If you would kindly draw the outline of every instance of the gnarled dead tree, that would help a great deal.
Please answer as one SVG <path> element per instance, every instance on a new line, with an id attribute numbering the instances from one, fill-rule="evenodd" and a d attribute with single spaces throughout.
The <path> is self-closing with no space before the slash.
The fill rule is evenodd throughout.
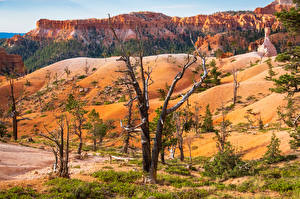
<path id="1" fill-rule="evenodd" d="M 240 84 L 237 79 L 237 73 L 238 73 L 236 69 L 237 68 L 233 68 L 232 72 L 234 84 L 233 93 L 233 105 L 235 105 L 237 100 L 237 92 L 240 85 Z"/>
<path id="2" fill-rule="evenodd" d="M 205 57 L 195 46 L 195 52 L 193 56 L 187 55 L 186 63 L 181 67 L 181 71 L 178 72 L 173 81 L 168 91 L 164 101 L 159 120 L 157 124 L 154 142 L 151 154 L 150 149 L 149 117 L 149 101 L 148 90 L 151 77 L 151 70 L 150 66 L 146 71 L 143 62 L 143 45 L 141 33 L 137 30 L 136 34 L 139 42 L 139 73 L 141 85 L 138 83 L 137 75 L 134 70 L 134 66 L 131 61 L 130 57 L 130 53 L 126 52 L 125 47 L 123 43 L 119 38 L 114 29 L 110 15 L 108 22 L 111 29 L 116 40 L 121 48 L 121 57 L 117 60 L 125 63 L 126 68 L 125 72 L 127 72 L 130 78 L 130 83 L 134 89 L 136 94 L 140 116 L 141 124 L 137 126 L 140 127 L 142 131 L 141 136 L 143 159 L 143 167 L 144 171 L 149 173 L 149 181 L 152 183 L 156 183 L 157 170 L 158 158 L 162 145 L 162 134 L 164 122 L 167 115 L 172 113 L 178 109 L 193 93 L 202 83 L 207 76 L 206 63 Z M 203 74 L 198 81 L 194 82 L 192 88 L 183 95 L 182 99 L 173 106 L 169 108 L 169 104 L 172 95 L 178 82 L 182 79 L 185 73 L 193 64 L 197 62 L 198 55 L 202 60 Z M 191 38 L 192 45 L 196 46 L 195 45 Z"/>
<path id="3" fill-rule="evenodd" d="M 68 118 L 64 115 L 59 116 L 57 123 L 58 127 L 58 128 L 52 131 L 50 131 L 45 127 L 44 127 L 47 133 L 48 134 L 40 133 L 39 135 L 45 138 L 50 142 L 49 146 L 50 145 L 55 158 L 54 171 L 58 173 L 56 174 L 60 177 L 69 178 L 69 165 L 68 167 L 69 159 L 69 142 L 70 126 Z M 66 139 L 65 136 L 65 129 L 66 131 Z M 58 167 L 58 170 L 55 169 Z"/>
<path id="4" fill-rule="evenodd" d="M 136 99 L 136 97 L 134 97 L 134 91 L 130 83 L 130 79 L 127 73 L 126 74 L 125 72 L 124 77 L 120 77 L 116 83 L 116 84 L 121 86 L 125 86 L 125 93 L 128 97 L 129 99 L 128 103 L 124 104 L 124 106 L 128 108 L 128 113 L 125 119 L 126 120 L 120 121 L 120 125 L 123 130 L 124 143 L 123 148 L 123 153 L 128 153 L 129 146 L 131 137 L 132 138 L 134 138 L 136 133 L 141 132 L 140 128 L 136 126 L 136 123 L 138 119 L 134 116 L 134 110 L 133 106 Z M 122 73 L 124 72 L 120 71 L 118 71 Z"/>
<path id="5" fill-rule="evenodd" d="M 12 119 L 13 136 L 14 140 L 17 140 L 18 138 L 18 122 L 21 120 L 23 120 L 27 118 L 19 119 L 18 118 L 20 115 L 17 109 L 17 105 L 24 99 L 25 90 L 22 88 L 17 90 L 15 87 L 15 80 L 19 77 L 23 75 L 24 74 L 18 73 L 14 70 L 15 68 L 13 65 L 9 66 L 8 64 L 7 66 L 1 69 L 0 71 L 0 75 L 1 75 L 5 76 L 8 82 L 9 86 L 8 96 L 9 106 L 9 115 Z"/>

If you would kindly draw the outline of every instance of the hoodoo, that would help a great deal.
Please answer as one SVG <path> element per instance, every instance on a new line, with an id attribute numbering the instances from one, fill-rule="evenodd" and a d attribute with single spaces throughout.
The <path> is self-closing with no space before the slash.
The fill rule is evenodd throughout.
<path id="1" fill-rule="evenodd" d="M 270 34 L 270 28 L 268 27 L 266 28 L 265 29 L 265 37 L 264 42 L 260 47 L 259 45 L 257 52 L 258 50 L 258 54 L 262 55 L 260 56 L 269 57 L 276 56 L 277 54 L 276 48 L 275 47 L 270 40 L 269 36 Z"/>

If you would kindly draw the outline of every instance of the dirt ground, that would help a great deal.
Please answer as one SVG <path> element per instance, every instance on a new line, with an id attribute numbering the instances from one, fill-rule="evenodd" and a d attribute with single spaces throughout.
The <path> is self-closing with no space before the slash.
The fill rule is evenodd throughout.
<path id="1" fill-rule="evenodd" d="M 0 190 L 15 186 L 26 185 L 38 186 L 44 182 L 47 177 L 52 171 L 52 167 L 54 160 L 53 154 L 49 151 L 33 148 L 17 145 L 2 143 L 0 141 Z M 91 173 L 97 171 L 101 166 L 105 165 L 105 161 L 108 161 L 108 158 L 100 156 L 100 155 L 96 153 L 94 154 L 88 154 L 88 158 L 83 160 L 79 160 L 75 158 L 76 154 L 70 154 L 70 161 L 69 166 L 70 168 L 71 176 L 76 177 L 82 177 L 84 173 Z"/>
<path id="2" fill-rule="evenodd" d="M 36 169 L 40 169 L 48 166 L 53 163 L 53 158 L 51 153 L 44 150 L 38 149 L 22 146 L 3 143 L 0 142 L 0 180 L 8 180 L 15 179 L 17 176 Z"/>

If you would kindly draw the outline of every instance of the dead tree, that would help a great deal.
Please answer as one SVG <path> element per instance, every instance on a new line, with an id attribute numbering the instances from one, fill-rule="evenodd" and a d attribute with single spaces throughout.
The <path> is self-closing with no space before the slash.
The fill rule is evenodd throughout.
<path id="1" fill-rule="evenodd" d="M 18 119 L 19 115 L 19 113 L 17 109 L 17 104 L 19 104 L 24 98 L 25 91 L 23 88 L 17 93 L 15 92 L 17 92 L 15 88 L 15 80 L 19 77 L 23 75 L 25 73 L 15 71 L 15 67 L 12 65 L 8 65 L 10 64 L 6 65 L 0 70 L 0 75 L 1 75 L 5 76 L 7 81 L 8 81 L 9 87 L 8 95 L 9 103 L 10 114 L 9 114 L 12 119 L 13 135 L 14 140 L 17 140 L 18 138 L 18 122 L 21 120 L 23 120 L 27 118 Z"/>
<path id="2" fill-rule="evenodd" d="M 129 99 L 128 103 L 124 104 L 125 107 L 127 107 L 128 111 L 125 121 L 120 121 L 121 128 L 123 129 L 124 141 L 124 143 L 122 151 L 127 154 L 128 152 L 130 141 L 130 139 L 135 137 L 135 135 L 137 132 L 141 132 L 141 129 L 135 128 L 136 126 L 135 124 L 137 120 L 134 116 L 134 112 L 133 105 L 136 98 L 134 98 L 134 91 L 132 87 L 129 83 L 130 80 L 128 74 L 126 74 L 125 72 L 124 77 L 118 79 L 118 80 L 116 83 L 116 84 L 121 86 L 125 86 L 125 94 L 128 95 Z M 124 122 L 127 124 L 126 125 L 122 123 Z"/>
<path id="3" fill-rule="evenodd" d="M 230 130 L 229 132 L 227 128 L 231 124 L 228 119 L 227 121 L 226 119 L 226 115 L 227 113 L 223 105 L 222 106 L 222 122 L 220 124 L 220 128 L 219 132 L 218 130 L 215 131 L 217 142 L 216 142 L 218 150 L 221 152 L 224 152 L 226 148 L 226 146 L 230 143 L 227 140 L 230 134 Z"/>
<path id="4" fill-rule="evenodd" d="M 67 77 L 67 81 L 69 78 L 70 73 L 71 75 L 71 71 L 67 65 L 64 69 L 64 71 Z"/>
<path id="5" fill-rule="evenodd" d="M 186 139 L 186 143 L 188 147 L 189 151 L 189 164 L 192 165 L 192 147 L 193 137 L 192 136 L 188 136 Z"/>
<path id="6" fill-rule="evenodd" d="M 235 105 L 237 100 L 237 92 L 240 85 L 240 84 L 237 79 L 237 72 L 236 68 L 233 68 L 232 72 L 234 84 L 233 93 L 233 105 Z"/>
<path id="7" fill-rule="evenodd" d="M 162 134 L 164 122 L 168 114 L 171 114 L 177 110 L 194 92 L 202 83 L 205 78 L 207 77 L 206 62 L 205 56 L 195 47 L 195 51 L 196 50 L 193 56 L 187 55 L 186 63 L 181 67 L 181 71 L 178 72 L 173 81 L 168 91 L 168 93 L 164 101 L 162 109 L 159 120 L 157 124 L 153 148 L 151 154 L 150 149 L 149 117 L 149 102 L 148 89 L 151 77 L 151 70 L 149 66 L 146 71 L 143 64 L 143 45 L 141 33 L 137 29 L 137 37 L 139 45 L 139 63 L 138 63 L 140 70 L 139 72 L 140 76 L 140 80 L 142 83 L 142 87 L 140 86 L 130 58 L 130 54 L 125 51 L 125 47 L 117 35 L 111 23 L 110 15 L 109 18 L 109 25 L 111 29 L 116 40 L 121 47 L 121 57 L 117 60 L 125 62 L 126 67 L 126 71 L 130 77 L 130 83 L 133 87 L 137 96 L 138 106 L 140 114 L 141 124 L 137 126 L 141 128 L 142 132 L 141 137 L 143 157 L 143 167 L 144 171 L 149 173 L 149 181 L 152 183 L 156 183 L 157 170 L 158 158 L 162 145 Z M 185 73 L 193 64 L 197 62 L 197 55 L 202 59 L 203 75 L 201 76 L 199 81 L 195 82 L 192 87 L 187 93 L 183 95 L 182 99 L 173 106 L 168 108 L 169 102 L 177 84 L 183 77 Z M 192 45 L 196 46 L 195 45 L 191 38 Z"/>
<path id="8" fill-rule="evenodd" d="M 12 119 L 13 135 L 14 140 L 17 140 L 18 138 L 18 123 L 19 121 L 29 119 L 27 118 L 22 118 L 18 119 L 19 116 L 20 118 L 20 114 L 17 108 L 17 106 L 24 98 L 25 91 L 24 89 L 20 89 L 22 90 L 18 92 L 18 96 L 16 95 L 15 82 L 16 76 L 14 75 L 9 75 L 8 77 L 7 75 L 7 80 L 9 83 L 9 92 L 8 96 L 9 100 L 9 106 L 10 110 L 9 114 Z"/>
<path id="9" fill-rule="evenodd" d="M 175 121 L 176 127 L 176 134 L 177 138 L 178 146 L 180 153 L 180 160 L 183 161 L 184 161 L 184 157 L 183 144 L 183 135 L 184 131 L 182 117 L 182 112 L 175 112 L 173 115 Z"/>
<path id="10" fill-rule="evenodd" d="M 80 100 L 81 99 L 76 99 L 71 93 L 68 97 L 66 104 L 66 109 L 73 117 L 73 126 L 74 134 L 78 136 L 79 140 L 79 143 L 77 152 L 80 156 L 81 154 L 83 143 L 83 131 L 82 133 L 83 126 L 86 120 L 84 116 L 87 112 L 84 108 L 83 109 L 85 103 Z"/>
<path id="11" fill-rule="evenodd" d="M 58 166 L 58 168 L 57 175 L 60 177 L 69 178 L 69 164 L 68 166 L 69 160 L 69 142 L 70 128 L 69 121 L 67 117 L 63 115 L 59 116 L 57 123 L 58 127 L 58 128 L 52 131 L 49 131 L 44 125 L 45 131 L 46 129 L 47 134 L 41 133 L 39 135 L 45 138 L 50 141 L 50 145 L 52 149 L 52 151 L 55 157 L 54 171 L 56 171 L 56 167 Z M 67 130 L 66 134 L 66 138 L 64 137 L 65 129 Z"/>
<path id="12" fill-rule="evenodd" d="M 18 112 L 16 107 L 17 101 L 16 103 L 16 98 L 14 90 L 14 78 L 12 77 L 8 79 L 10 88 L 10 94 L 11 108 L 12 128 L 13 126 L 13 136 L 14 140 L 17 140 L 18 138 L 18 122 L 17 118 L 18 116 Z"/>
<path id="13" fill-rule="evenodd" d="M 120 45 L 122 54 L 118 61 L 123 61 L 126 66 L 126 70 L 124 70 L 128 75 L 130 77 L 130 81 L 128 83 L 132 86 L 135 91 L 136 96 L 133 98 L 136 98 L 138 103 L 138 108 L 139 110 L 141 123 L 134 129 L 141 128 L 142 131 L 141 136 L 142 151 L 143 161 L 143 169 L 146 173 L 150 171 L 151 157 L 150 139 L 149 122 L 149 101 L 148 90 L 151 71 L 149 67 L 147 71 L 145 71 L 143 63 L 143 52 L 142 48 L 143 44 L 141 39 L 139 39 L 139 49 L 140 47 L 139 54 L 139 63 L 138 61 L 140 71 L 139 72 L 140 76 L 140 80 L 142 83 L 142 85 L 139 84 L 135 69 L 135 64 L 133 64 L 131 59 L 130 53 L 126 52 L 124 45 L 119 38 L 116 33 L 112 26 L 110 16 L 109 19 L 109 25 L 112 31 L 115 38 Z M 137 37 L 141 36 L 137 33 Z"/>
<path id="14" fill-rule="evenodd" d="M 201 106 L 199 106 L 197 102 L 195 102 L 194 111 L 194 116 L 193 127 L 195 131 L 196 134 L 199 134 L 200 132 L 201 126 L 200 119 L 201 121 L 200 117 L 201 119 L 200 110 Z"/>
<path id="15" fill-rule="evenodd" d="M 90 65 L 88 63 L 86 58 L 85 63 L 84 71 L 87 76 L 90 68 Z"/>

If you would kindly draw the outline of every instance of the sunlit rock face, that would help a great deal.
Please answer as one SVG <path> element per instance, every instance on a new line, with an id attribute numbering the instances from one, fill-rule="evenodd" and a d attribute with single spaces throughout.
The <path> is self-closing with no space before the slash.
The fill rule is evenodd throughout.
<path id="1" fill-rule="evenodd" d="M 273 14 L 277 12 L 283 11 L 284 10 L 288 10 L 293 7 L 295 6 L 293 2 L 293 0 L 277 0 L 275 1 L 263 8 L 256 8 L 254 12 L 257 14 Z"/>
<path id="2" fill-rule="evenodd" d="M 276 48 L 275 47 L 271 42 L 269 37 L 270 33 L 270 28 L 266 27 L 268 28 L 265 28 L 265 36 L 264 43 L 260 46 L 259 46 L 257 51 L 260 56 L 265 57 L 269 57 L 276 56 L 277 54 Z"/>
<path id="3" fill-rule="evenodd" d="M 159 39 L 169 38 L 178 40 L 183 35 L 188 35 L 188 31 L 197 31 L 211 33 L 217 33 L 241 30 L 261 30 L 266 27 L 268 23 L 273 24 L 271 28 L 275 30 L 281 27 L 280 22 L 272 15 L 256 15 L 250 12 L 233 14 L 227 13 L 217 13 L 210 15 L 200 15 L 189 17 L 171 17 L 161 13 L 145 12 L 134 12 L 132 13 L 119 15 L 111 18 L 111 25 L 116 31 L 119 37 L 124 41 L 136 38 L 135 30 L 138 26 L 148 38 Z M 8 40 L 7 42 L 10 47 L 16 44 L 23 38 L 28 38 L 32 40 L 38 41 L 49 40 L 62 41 L 73 39 L 89 44 L 90 43 L 94 43 L 111 44 L 114 38 L 107 19 L 66 20 L 62 21 L 42 19 L 36 23 L 36 28 L 22 37 L 15 37 Z"/>

